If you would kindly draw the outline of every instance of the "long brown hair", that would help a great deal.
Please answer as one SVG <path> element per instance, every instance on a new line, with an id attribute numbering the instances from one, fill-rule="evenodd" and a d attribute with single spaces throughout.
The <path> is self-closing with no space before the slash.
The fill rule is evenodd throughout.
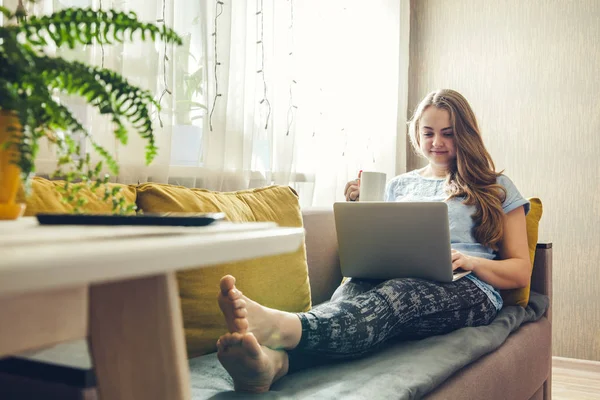
<path id="1" fill-rule="evenodd" d="M 497 173 L 492 159 L 484 145 L 475 116 L 467 100 L 458 92 L 448 89 L 442 89 L 429 93 L 419 104 L 410 122 L 409 129 L 410 140 L 415 150 L 423 155 L 420 151 L 420 145 L 419 122 L 424 111 L 431 106 L 448 111 L 453 129 L 456 151 L 456 160 L 450 167 L 446 182 L 447 199 L 464 197 L 463 204 L 476 206 L 476 211 L 472 217 L 475 222 L 473 233 L 476 240 L 483 245 L 498 251 L 498 246 L 503 237 L 503 223 L 504 213 L 501 205 L 507 195 L 504 188 L 496 182 L 498 176 L 502 173 Z"/>

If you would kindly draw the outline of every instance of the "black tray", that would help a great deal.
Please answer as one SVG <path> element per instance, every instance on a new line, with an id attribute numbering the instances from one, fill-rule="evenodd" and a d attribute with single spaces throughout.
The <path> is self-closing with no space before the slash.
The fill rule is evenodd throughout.
<path id="1" fill-rule="evenodd" d="M 87 214 L 46 214 L 42 213 L 37 215 L 38 222 L 42 225 L 109 225 L 162 226 L 206 226 L 224 218 L 225 213 L 179 213 L 172 212 L 168 213 L 151 213 L 135 215 L 115 215 L 103 214 L 99 215 Z"/>

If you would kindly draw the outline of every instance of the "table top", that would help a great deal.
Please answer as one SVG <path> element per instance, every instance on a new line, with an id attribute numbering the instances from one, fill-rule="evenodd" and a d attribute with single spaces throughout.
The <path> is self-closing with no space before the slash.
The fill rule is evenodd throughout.
<path id="1" fill-rule="evenodd" d="M 0 296 L 11 294 L 111 281 L 151 275 L 295 251 L 301 246 L 304 233 L 302 228 L 279 227 L 274 223 L 251 222 L 247 223 L 220 222 L 203 227 L 114 226 L 41 226 L 33 216 L 13 221 L 0 221 Z"/>

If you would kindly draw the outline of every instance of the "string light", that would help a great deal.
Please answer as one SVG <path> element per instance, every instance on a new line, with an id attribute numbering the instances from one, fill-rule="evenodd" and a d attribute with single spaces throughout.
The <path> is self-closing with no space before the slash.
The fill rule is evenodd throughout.
<path id="1" fill-rule="evenodd" d="M 164 45 L 163 68 L 163 78 L 164 88 L 159 98 L 158 103 L 161 104 L 163 97 L 167 94 L 171 95 L 172 93 L 168 86 L 167 79 L 167 63 L 169 60 L 167 53 L 167 43 L 168 42 L 164 41 Z M 166 0 L 163 0 L 162 5 L 162 18 L 157 20 L 157 23 L 165 24 L 165 18 Z M 163 126 L 163 122 L 159 111 L 158 116 L 161 129 Z"/>
<path id="2" fill-rule="evenodd" d="M 209 117 L 209 127 L 211 132 L 213 131 L 212 120 L 213 114 L 216 106 L 217 100 L 221 95 L 219 92 L 218 79 L 218 69 L 221 64 L 218 59 L 218 53 L 217 49 L 218 39 L 218 19 L 221 15 L 223 13 L 224 3 L 223 1 L 217 0 L 215 4 L 215 10 L 214 31 L 212 35 L 214 39 L 214 69 L 215 91 L 215 95 L 213 101 L 213 103 Z"/>
<path id="3" fill-rule="evenodd" d="M 256 11 L 256 16 L 260 18 L 260 36 L 257 42 L 258 45 L 260 45 L 261 55 L 261 65 L 257 73 L 261 74 L 263 83 L 263 97 L 258 104 L 266 104 L 268 110 L 266 119 L 265 124 L 265 130 L 268 129 L 268 125 L 271 113 L 271 106 L 269 101 L 267 97 L 267 87 L 265 74 L 264 70 L 265 64 L 264 37 L 264 21 L 263 4 L 263 0 L 260 0 L 260 9 Z"/>
<path id="4" fill-rule="evenodd" d="M 314 118 L 313 128 L 312 137 L 315 137 L 317 128 L 316 127 L 322 120 L 323 112 L 321 111 L 319 111 L 319 116 L 316 118 Z M 322 88 L 319 88 L 319 92 L 318 97 L 320 100 L 322 97 Z"/>
<path id="5" fill-rule="evenodd" d="M 105 50 L 101 39 L 97 42 L 99 42 L 101 53 L 101 68 L 104 69 L 105 67 Z M 119 162 L 119 141 L 115 136 L 114 141 L 114 150 L 115 154 L 114 155 L 116 162 Z M 81 137 L 80 142 L 82 150 L 82 154 L 86 153 L 85 152 L 85 140 Z M 99 0 L 99 11 L 103 11 L 103 4 L 102 0 Z M 93 127 L 92 125 L 91 130 L 93 134 Z M 98 31 L 100 31 L 100 26 L 98 26 Z"/>
<path id="6" fill-rule="evenodd" d="M 298 107 L 294 105 L 293 90 L 294 85 L 297 83 L 292 74 L 291 80 L 289 86 L 289 104 L 287 116 L 287 123 L 288 121 L 286 136 L 289 136 L 290 131 L 294 121 L 295 113 Z M 290 61 L 290 65 L 295 66 L 294 57 L 294 0 L 289 0 L 290 4 L 290 23 L 289 27 L 291 42 L 291 48 L 289 53 Z"/>
<path id="7" fill-rule="evenodd" d="M 101 55 L 101 68 L 104 68 L 105 56 L 104 47 L 102 41 L 100 41 Z M 99 0 L 99 10 L 102 11 L 103 9 L 102 0 Z M 98 28 L 99 30 L 99 27 Z"/>
<path id="8" fill-rule="evenodd" d="M 28 16 L 27 10 L 24 5 L 23 0 L 19 0 L 18 3 L 17 7 L 15 11 L 15 15 L 18 23 L 20 24 L 22 22 L 27 19 L 27 14 Z"/>

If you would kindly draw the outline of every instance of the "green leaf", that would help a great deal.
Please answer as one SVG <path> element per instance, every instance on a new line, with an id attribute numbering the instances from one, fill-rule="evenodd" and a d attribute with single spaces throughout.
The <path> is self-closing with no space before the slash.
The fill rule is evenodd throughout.
<path id="1" fill-rule="evenodd" d="M 197 107 L 199 109 L 207 110 L 207 107 L 204 105 L 200 103 L 196 102 L 190 102 L 190 106 Z"/>
<path id="2" fill-rule="evenodd" d="M 95 151 L 103 157 L 109 168 L 109 169 L 113 174 L 118 175 L 119 169 L 118 165 L 114 159 L 107 150 L 93 141 L 92 140 L 92 145 Z M 108 174 L 104 176 L 105 182 L 107 182 L 109 178 Z"/>
<path id="3" fill-rule="evenodd" d="M 9 20 L 13 18 L 13 14 L 12 13 L 7 7 L 1 6 L 0 7 L 0 13 L 2 13 L 3 14 L 5 18 Z"/>
<path id="4" fill-rule="evenodd" d="M 102 161 L 101 161 L 99 162 L 98 162 L 94 170 L 94 173 L 97 175 L 99 175 L 101 172 L 103 165 Z"/>
<path id="5" fill-rule="evenodd" d="M 66 44 L 72 48 L 77 44 L 89 44 L 95 42 L 101 44 L 110 44 L 115 41 L 120 42 L 124 41 L 124 34 L 129 33 L 129 37 L 132 42 L 136 33 L 140 33 L 142 38 L 150 37 L 153 41 L 159 38 L 166 43 L 182 44 L 182 39 L 171 29 L 164 26 L 160 27 L 155 24 L 147 23 L 139 21 L 136 14 L 131 12 L 127 14 L 122 12 L 111 10 L 93 10 L 89 8 L 67 8 L 46 16 L 33 16 L 18 26 L 19 31 L 25 35 L 29 42 L 40 42 L 45 34 L 49 35 L 58 47 Z"/>

